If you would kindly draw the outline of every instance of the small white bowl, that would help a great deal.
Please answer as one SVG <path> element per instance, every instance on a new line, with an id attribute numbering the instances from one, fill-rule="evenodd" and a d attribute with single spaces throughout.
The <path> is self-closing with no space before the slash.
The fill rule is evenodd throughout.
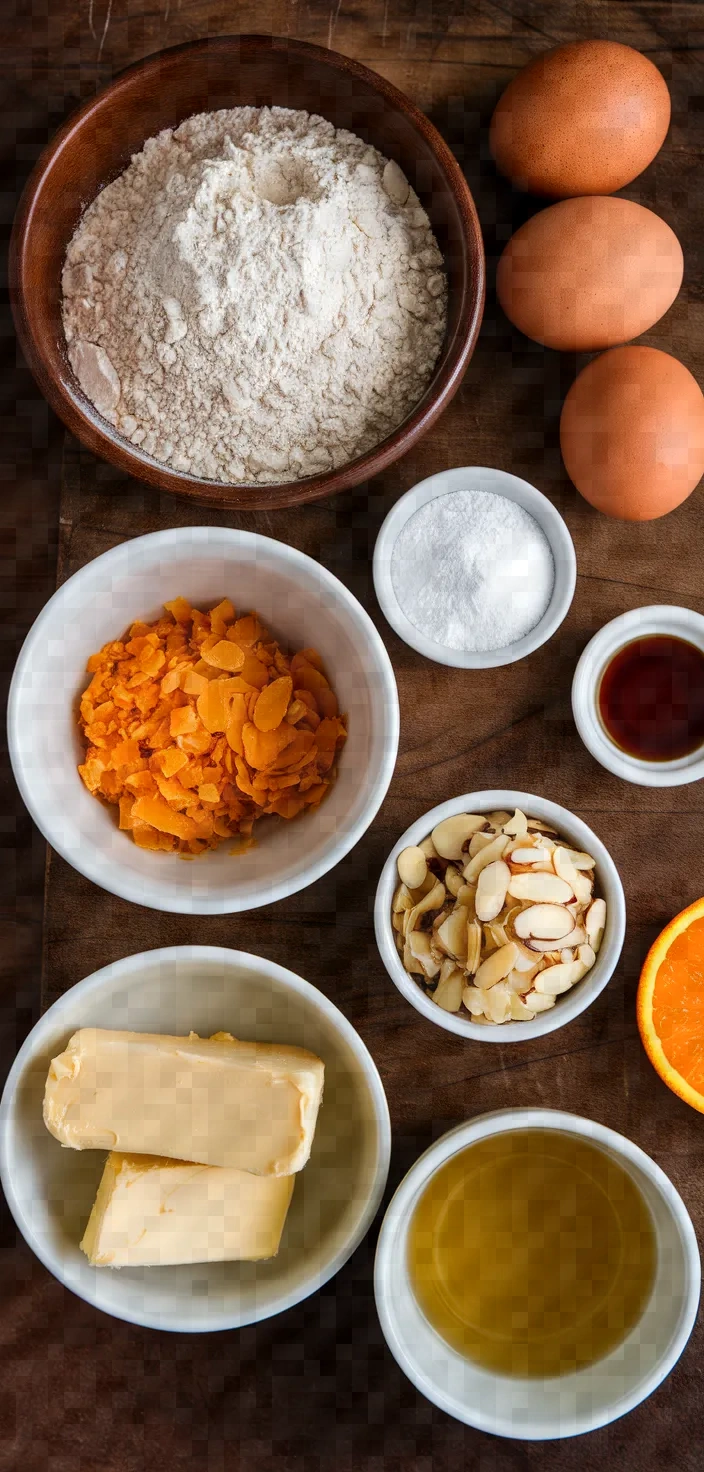
<path id="1" fill-rule="evenodd" d="M 394 769 L 399 731 L 398 696 L 392 667 L 384 645 L 369 616 L 343 584 L 322 566 L 290 546 L 249 532 L 218 527 L 190 527 L 167 530 L 128 541 L 95 559 L 60 587 L 37 618 L 20 652 L 10 690 L 8 720 L 9 747 L 15 777 L 27 809 L 47 841 L 76 869 L 104 889 L 143 906 L 178 913 L 224 914 L 256 908 L 300 891 L 329 871 L 355 846 L 372 821 L 386 793 Z M 133 620 L 158 618 L 164 602 L 179 595 L 204 609 L 229 595 L 238 612 L 256 610 L 287 651 L 317 646 L 349 723 L 349 737 L 340 758 L 338 777 L 320 807 L 292 822 L 261 819 L 253 849 L 233 858 L 228 842 L 189 863 L 174 854 L 141 851 L 117 826 L 115 814 L 87 791 L 76 770 L 83 757 L 76 716 L 77 698 L 87 684 L 86 660 L 106 642 L 120 637 Z"/>
<path id="2" fill-rule="evenodd" d="M 381 873 L 375 899 L 375 930 L 378 949 L 388 973 L 398 990 L 427 1020 L 463 1038 L 483 1043 L 512 1043 L 532 1040 L 553 1032 L 584 1012 L 606 986 L 619 960 L 625 935 L 626 909 L 623 889 L 615 864 L 602 842 L 584 822 L 557 804 L 532 794 L 515 791 L 491 790 L 459 796 L 435 807 L 412 824 L 394 845 Z M 557 998 L 555 1007 L 527 1022 L 513 1021 L 494 1026 L 478 1025 L 464 1015 L 449 1013 L 437 1005 L 417 981 L 405 969 L 395 943 L 391 914 L 393 895 L 398 884 L 397 858 L 404 848 L 419 844 L 441 820 L 457 814 L 517 809 L 549 823 L 579 851 L 588 852 L 595 858 L 598 887 L 607 905 L 607 923 L 596 961 L 590 972 L 568 992 Z"/>
<path id="3" fill-rule="evenodd" d="M 630 755 L 618 747 L 607 734 L 599 713 L 598 698 L 600 683 L 606 668 L 619 650 L 632 641 L 657 635 L 667 635 L 682 639 L 704 651 L 704 616 L 686 608 L 667 605 L 654 605 L 625 612 L 602 627 L 586 646 L 576 667 L 572 687 L 572 710 L 580 737 L 591 754 L 603 767 L 624 780 L 638 785 L 659 788 L 688 784 L 704 778 L 704 749 L 700 748 L 688 755 L 671 761 L 646 761 Z"/>
<path id="4" fill-rule="evenodd" d="M 527 481 L 499 469 L 480 467 L 462 467 L 440 472 L 420 482 L 405 493 L 388 514 L 377 537 L 373 562 L 373 575 L 376 594 L 385 617 L 403 641 L 431 661 L 453 667 L 474 669 L 499 667 L 523 659 L 549 640 L 566 617 L 573 599 L 576 581 L 576 557 L 570 533 L 563 519 L 549 500 Z M 429 640 L 408 619 L 397 599 L 391 575 L 391 564 L 394 547 L 405 524 L 426 503 L 443 495 L 466 490 L 500 495 L 524 508 L 538 523 L 550 543 L 555 567 L 555 580 L 551 600 L 543 617 L 526 636 L 505 648 L 477 653 L 454 650 Z"/>
<path id="5" fill-rule="evenodd" d="M 600 1124 L 559 1110 L 525 1108 L 485 1114 L 449 1132 L 422 1155 L 400 1185 L 386 1212 L 378 1243 L 375 1268 L 375 1297 L 381 1325 L 389 1348 L 406 1375 L 429 1400 L 459 1421 L 495 1435 L 533 1441 L 576 1436 L 608 1424 L 644 1401 L 670 1373 L 686 1345 L 696 1319 L 700 1292 L 701 1266 L 695 1231 L 684 1203 L 664 1172 L 634 1143 Z M 458 1151 L 492 1135 L 519 1129 L 552 1129 L 590 1140 L 620 1163 L 636 1182 L 649 1208 L 657 1236 L 656 1277 L 651 1297 L 641 1318 L 621 1345 L 593 1366 L 559 1377 L 529 1379 L 490 1374 L 456 1352 L 433 1329 L 417 1304 L 407 1270 L 408 1230 L 420 1194 L 440 1166 Z"/>
<path id="6" fill-rule="evenodd" d="M 76 1294 L 112 1316 L 151 1328 L 193 1332 L 232 1329 L 278 1314 L 313 1293 L 340 1269 L 366 1234 L 380 1204 L 388 1172 L 391 1127 L 385 1095 L 374 1061 L 358 1034 L 333 1003 L 306 981 L 265 958 L 220 948 L 195 946 L 162 949 L 131 956 L 99 971 L 72 988 L 46 1012 L 24 1043 L 10 1072 L 0 1106 L 0 1176 L 14 1219 L 27 1242 L 49 1271 Z M 271 1261 L 115 1270 L 93 1268 L 78 1248 L 104 1166 L 105 1152 L 63 1149 L 42 1124 L 42 1102 L 48 1066 L 76 1028 L 84 1026 L 185 1035 L 192 1029 L 205 1037 L 222 1028 L 243 1039 L 293 1043 L 314 1050 L 325 1062 L 324 1094 L 310 1160 L 297 1179 L 279 1254 Z"/>

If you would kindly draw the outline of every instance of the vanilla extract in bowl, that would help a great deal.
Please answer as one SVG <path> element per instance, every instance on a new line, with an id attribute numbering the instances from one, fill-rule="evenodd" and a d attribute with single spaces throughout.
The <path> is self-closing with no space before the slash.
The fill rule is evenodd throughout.
<path id="1" fill-rule="evenodd" d="M 523 1129 L 493 1135 L 455 1154 L 432 1176 L 416 1206 L 408 1236 L 408 1271 L 418 1305 L 435 1331 L 455 1350 L 492 1374 L 547 1378 L 571 1373 L 593 1364 L 618 1347 L 641 1318 L 653 1288 L 657 1254 L 654 1228 L 648 1206 L 628 1171 L 608 1153 L 588 1141 L 557 1130 Z"/>
<path id="2" fill-rule="evenodd" d="M 690 755 L 704 745 L 704 652 L 690 641 L 671 635 L 652 635 L 630 641 L 613 656 L 602 674 L 598 692 L 598 709 L 602 724 L 609 738 L 628 755 L 649 762 L 673 761 Z"/>

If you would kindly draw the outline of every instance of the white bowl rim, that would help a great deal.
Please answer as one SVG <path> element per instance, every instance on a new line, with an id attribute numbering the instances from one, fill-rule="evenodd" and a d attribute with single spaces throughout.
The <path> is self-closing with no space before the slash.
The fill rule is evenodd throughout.
<path id="1" fill-rule="evenodd" d="M 256 1311 L 237 1323 L 224 1313 L 222 1323 L 189 1322 L 158 1326 L 170 1332 L 213 1332 L 240 1327 L 278 1315 L 309 1297 L 340 1271 L 367 1234 L 381 1203 L 389 1172 L 391 1144 L 391 1128 L 388 1104 L 378 1068 L 363 1039 L 339 1008 L 309 982 L 282 965 L 254 953 L 205 945 L 185 945 L 142 951 L 113 962 L 75 984 L 45 1011 L 28 1034 L 11 1067 L 0 1101 L 0 1180 L 12 1215 L 27 1244 L 52 1275 L 95 1308 L 93 1300 L 66 1281 L 55 1258 L 45 1250 L 26 1219 L 8 1167 L 16 1088 L 25 1068 L 35 1055 L 36 1045 L 59 1017 L 66 1003 L 97 994 L 112 981 L 134 975 L 146 961 L 165 965 L 184 958 L 195 964 L 223 958 L 229 966 L 259 969 L 313 1004 L 333 1024 L 350 1047 L 361 1066 L 373 1098 L 377 1128 L 377 1161 L 374 1185 L 355 1228 L 322 1271 L 283 1297 L 273 1307 Z M 147 1328 L 155 1328 L 147 1314 L 128 1312 L 110 1315 Z"/>
<path id="2" fill-rule="evenodd" d="M 419 817 L 399 838 L 388 855 L 380 875 L 375 898 L 374 918 L 377 947 L 388 974 L 400 992 L 427 1020 L 470 1042 L 510 1043 L 534 1040 L 557 1030 L 584 1012 L 607 985 L 620 959 L 626 928 L 626 906 L 622 883 L 614 862 L 604 844 L 584 821 L 556 803 L 537 795 L 504 789 L 480 791 L 449 799 Z M 467 1019 L 443 1010 L 423 990 L 416 980 L 405 971 L 394 942 L 390 917 L 393 891 L 397 883 L 396 860 L 403 848 L 417 844 L 442 820 L 461 812 L 518 808 L 531 816 L 537 803 L 541 811 L 534 814 L 553 822 L 556 828 L 571 829 L 578 837 L 583 849 L 594 856 L 603 887 L 605 875 L 612 890 L 612 898 L 608 906 L 607 929 L 593 969 L 578 985 L 558 999 L 555 1007 L 527 1022 L 514 1021 L 491 1027 L 473 1024 Z"/>
<path id="3" fill-rule="evenodd" d="M 549 499 L 526 479 L 494 467 L 462 466 L 437 472 L 409 488 L 391 508 L 378 533 L 373 558 L 373 580 L 378 601 L 389 624 L 405 643 L 433 662 L 457 668 L 480 669 L 501 667 L 525 658 L 549 640 L 564 620 L 572 603 L 576 584 L 577 566 L 574 545 L 565 521 Z M 399 604 L 393 585 L 390 569 L 393 547 L 404 525 L 418 509 L 430 501 L 463 489 L 476 489 L 502 496 L 523 506 L 537 521 L 550 543 L 556 570 L 555 584 L 547 610 L 536 626 L 524 637 L 503 649 L 476 653 L 450 649 L 429 639 L 409 621 Z"/>
<path id="4" fill-rule="evenodd" d="M 259 900 L 248 900 L 245 912 L 276 902 L 309 887 L 338 864 L 356 846 L 373 821 L 387 793 L 395 767 L 400 731 L 400 712 L 394 669 L 382 638 L 366 610 L 339 579 L 307 554 L 275 539 L 240 529 L 206 526 L 186 526 L 150 533 L 124 541 L 93 559 L 60 585 L 39 613 L 20 648 L 10 686 L 7 715 L 8 748 L 14 777 L 24 804 L 43 837 L 68 864 L 103 889 L 135 904 L 169 913 L 227 914 L 240 912 L 235 885 L 231 900 L 206 895 L 196 898 L 185 912 L 177 899 L 161 893 L 157 879 L 147 896 L 143 881 L 129 876 L 118 864 L 114 865 L 115 881 L 95 880 L 89 854 L 68 852 L 59 827 L 43 813 L 34 800 L 31 784 L 25 773 L 18 717 L 21 682 L 27 658 L 52 622 L 68 587 L 76 588 L 84 574 L 92 573 L 99 564 L 108 576 L 113 565 L 125 557 L 126 549 L 149 546 L 164 551 L 189 541 L 191 545 L 212 542 L 216 531 L 219 548 L 270 544 L 290 562 L 307 571 L 315 568 L 315 575 L 365 630 L 384 689 L 383 706 L 389 729 L 374 794 L 350 831 L 330 844 L 328 854 L 312 864 L 303 880 L 292 883 L 284 877 L 269 884 Z"/>
<path id="5" fill-rule="evenodd" d="M 482 1431 L 514 1439 L 538 1440 L 557 1439 L 583 1434 L 617 1420 L 648 1398 L 669 1374 L 686 1346 L 697 1318 L 701 1285 L 701 1260 L 695 1230 L 684 1202 L 665 1172 L 644 1150 L 622 1134 L 594 1120 L 562 1110 L 524 1106 L 491 1111 L 457 1125 L 429 1147 L 412 1166 L 398 1186 L 386 1210 L 380 1230 L 375 1258 L 374 1287 L 378 1317 L 388 1346 L 404 1373 L 425 1397 L 453 1417 Z M 678 1329 L 657 1365 L 640 1387 L 622 1396 L 604 1416 L 576 1418 L 571 1428 L 538 1435 L 525 1426 L 501 1423 L 500 1417 L 481 1412 L 470 1420 L 458 1403 L 427 1377 L 406 1349 L 398 1334 L 395 1304 L 386 1288 L 390 1257 L 398 1248 L 397 1238 L 427 1180 L 458 1150 L 490 1135 L 526 1128 L 557 1129 L 589 1138 L 640 1170 L 657 1190 L 670 1212 L 681 1238 L 687 1269 L 686 1296 Z"/>
<path id="6" fill-rule="evenodd" d="M 574 720 L 583 743 L 595 759 L 608 771 L 630 783 L 655 788 L 685 785 L 704 778 L 704 750 L 700 747 L 688 756 L 665 762 L 650 762 L 632 756 L 618 747 L 608 737 L 598 713 L 597 694 L 603 672 L 612 657 L 626 644 L 640 637 L 669 634 L 695 644 L 704 651 L 704 616 L 693 610 L 676 605 L 656 604 L 630 610 L 609 621 L 590 639 L 578 661 L 573 678 L 571 695 Z"/>

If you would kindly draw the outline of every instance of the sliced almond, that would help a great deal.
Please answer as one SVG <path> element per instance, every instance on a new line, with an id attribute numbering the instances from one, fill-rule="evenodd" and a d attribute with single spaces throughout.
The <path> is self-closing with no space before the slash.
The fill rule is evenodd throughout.
<path id="1" fill-rule="evenodd" d="M 444 820 L 433 829 L 431 837 L 438 855 L 448 860 L 458 860 L 462 858 L 464 846 L 470 839 L 474 833 L 485 826 L 486 820 L 483 816 L 468 814 L 457 814 Z"/>
<path id="2" fill-rule="evenodd" d="M 427 860 L 420 848 L 416 846 L 409 846 L 400 853 L 397 860 L 397 868 L 400 880 L 410 889 L 418 889 L 424 882 L 428 872 Z"/>
<path id="3" fill-rule="evenodd" d="M 486 831 L 478 831 L 473 836 L 470 842 L 468 852 L 470 858 L 474 858 L 479 852 L 494 840 L 495 835 Z"/>
<path id="4" fill-rule="evenodd" d="M 507 983 L 513 991 L 522 996 L 532 988 L 533 980 L 539 969 L 542 964 L 542 960 L 538 960 L 530 972 L 522 972 L 514 968 L 509 974 L 507 978 Z"/>
<path id="5" fill-rule="evenodd" d="M 484 1004 L 485 994 L 477 988 L 473 986 L 465 986 L 462 992 L 462 1001 L 467 1009 L 473 1017 L 479 1017 L 484 1015 Z"/>
<path id="6" fill-rule="evenodd" d="M 487 815 L 487 821 L 494 826 L 495 829 L 502 829 L 505 823 L 508 823 L 511 819 L 512 815 L 510 812 L 502 810 L 494 810 Z"/>
<path id="7" fill-rule="evenodd" d="M 587 853 L 569 849 L 566 850 L 569 860 L 577 870 L 588 870 L 595 868 L 595 860 Z"/>
<path id="8" fill-rule="evenodd" d="M 576 959 L 574 950 L 570 948 L 563 948 L 559 954 L 561 964 L 570 964 Z"/>
<path id="9" fill-rule="evenodd" d="M 403 912 L 392 913 L 392 925 L 395 931 L 403 934 L 404 927 Z"/>
<path id="10" fill-rule="evenodd" d="M 456 898 L 456 902 L 463 905 L 473 913 L 474 911 L 474 904 L 476 892 L 476 886 L 463 883 L 458 892 Z"/>
<path id="11" fill-rule="evenodd" d="M 480 964 L 482 943 L 482 928 L 476 919 L 469 919 L 467 929 L 467 949 L 466 970 L 471 975 L 476 972 Z"/>
<path id="12" fill-rule="evenodd" d="M 494 987 L 497 983 L 505 979 L 513 969 L 518 952 L 515 944 L 511 942 L 504 946 L 499 948 L 483 961 L 477 971 L 475 978 L 475 985 L 482 989 Z"/>
<path id="13" fill-rule="evenodd" d="M 532 975 L 542 964 L 541 959 L 533 954 L 529 951 L 525 950 L 519 945 L 517 948 L 518 952 L 517 959 L 515 963 L 515 970 L 521 974 Z"/>
<path id="14" fill-rule="evenodd" d="M 512 817 L 502 825 L 504 833 L 513 836 L 522 836 L 528 833 L 528 825 L 526 816 L 521 810 L 516 809 Z"/>
<path id="15" fill-rule="evenodd" d="M 510 859 L 511 864 L 532 865 L 550 862 L 550 854 L 547 849 L 537 845 L 531 848 L 519 847 L 512 849 L 507 857 Z"/>
<path id="16" fill-rule="evenodd" d="M 534 990 L 527 993 L 524 999 L 525 1003 L 533 1013 L 539 1013 L 548 1010 L 555 1005 L 555 996 L 551 995 L 543 994 Z"/>
<path id="17" fill-rule="evenodd" d="M 431 980 L 438 975 L 440 970 L 440 963 L 434 959 L 431 953 L 431 946 L 430 937 L 427 932 L 415 931 L 408 936 L 408 947 L 415 960 L 419 962 L 426 977 Z"/>
<path id="18" fill-rule="evenodd" d="M 511 938 L 507 932 L 505 925 L 497 921 L 488 923 L 485 927 L 485 932 L 488 930 L 496 948 L 508 944 Z"/>
<path id="19" fill-rule="evenodd" d="M 573 929 L 568 935 L 557 940 L 554 938 L 542 939 L 531 937 L 525 944 L 530 951 L 544 954 L 548 954 L 554 951 L 559 955 L 559 951 L 564 948 L 575 949 L 587 939 L 585 930 L 580 926 Z"/>
<path id="20" fill-rule="evenodd" d="M 509 1015 L 511 1020 L 520 1021 L 529 1021 L 534 1019 L 535 1014 L 513 989 L 510 996 L 510 1008 Z"/>
<path id="21" fill-rule="evenodd" d="M 511 879 L 511 871 L 502 858 L 492 862 L 482 869 L 478 878 L 475 902 L 476 914 L 479 921 L 486 922 L 494 920 L 503 909 L 509 884 Z"/>
<path id="22" fill-rule="evenodd" d="M 392 913 L 397 914 L 409 910 L 413 908 L 413 900 L 408 888 L 405 884 L 401 883 L 395 893 L 392 906 Z"/>
<path id="23" fill-rule="evenodd" d="M 457 906 L 443 923 L 436 933 L 438 943 L 451 955 L 464 963 L 467 957 L 467 937 L 468 913 L 464 906 Z"/>
<path id="24" fill-rule="evenodd" d="M 577 960 L 568 964 L 559 963 L 540 972 L 535 979 L 535 989 L 539 994 L 554 996 L 562 994 L 571 988 L 584 974 L 585 969 L 581 962 Z"/>
<path id="25" fill-rule="evenodd" d="M 594 952 L 597 953 L 600 947 L 606 923 L 606 905 L 604 899 L 598 898 L 593 901 L 586 913 L 584 920 L 588 941 Z"/>
<path id="26" fill-rule="evenodd" d="M 406 926 L 406 934 L 415 929 L 421 916 L 431 910 L 441 908 L 445 899 L 445 887 L 440 881 L 436 881 L 434 886 L 413 908 L 408 914 Z"/>
<path id="27" fill-rule="evenodd" d="M 464 877 L 467 882 L 477 881 L 483 869 L 496 860 L 502 858 L 504 850 L 508 843 L 508 838 L 504 834 L 499 834 L 487 845 L 469 861 L 464 870 Z"/>
<path id="28" fill-rule="evenodd" d="M 557 831 L 551 824 L 544 820 L 528 818 L 527 825 L 529 830 L 535 830 L 555 835 Z"/>
<path id="29" fill-rule="evenodd" d="M 572 893 L 576 896 L 580 878 L 579 873 L 571 862 L 566 847 L 558 846 L 553 850 L 552 861 L 555 873 L 569 885 Z"/>
<path id="30" fill-rule="evenodd" d="M 403 964 L 406 971 L 410 974 L 417 974 L 423 976 L 425 975 L 423 967 L 420 961 L 412 953 L 407 939 L 403 951 Z"/>
<path id="31" fill-rule="evenodd" d="M 528 943 L 532 938 L 559 941 L 574 929 L 574 918 L 568 909 L 561 905 L 551 904 L 535 904 L 521 911 L 515 918 L 513 927 L 517 936 Z"/>
<path id="32" fill-rule="evenodd" d="M 444 980 L 440 981 L 432 995 L 435 1002 L 444 1010 L 451 1013 L 457 1012 L 461 1008 L 464 985 L 464 976 L 460 968 L 456 968 Z"/>
<path id="33" fill-rule="evenodd" d="M 439 857 L 431 837 L 429 836 L 423 840 L 418 846 L 426 858 L 428 860 Z"/>
<path id="34" fill-rule="evenodd" d="M 446 888 L 451 895 L 456 898 L 464 883 L 463 877 L 460 871 L 453 864 L 448 864 L 444 874 L 444 881 Z"/>
<path id="35" fill-rule="evenodd" d="M 573 891 L 572 886 L 556 874 L 540 873 L 521 873 L 512 876 L 508 888 L 508 893 L 515 898 L 536 903 L 562 906 L 572 899 Z"/>
<path id="36" fill-rule="evenodd" d="M 585 972 L 591 969 L 595 963 L 596 955 L 590 944 L 583 944 L 578 949 L 578 957 L 579 961 L 584 968 Z"/>
<path id="37" fill-rule="evenodd" d="M 505 982 L 500 982 L 485 993 L 484 1010 L 489 1020 L 495 1023 L 503 1023 L 510 1018 L 512 993 Z"/>

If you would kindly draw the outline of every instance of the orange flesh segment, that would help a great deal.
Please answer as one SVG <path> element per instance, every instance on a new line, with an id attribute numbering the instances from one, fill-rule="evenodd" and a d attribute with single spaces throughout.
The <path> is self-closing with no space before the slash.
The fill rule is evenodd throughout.
<path id="1" fill-rule="evenodd" d="M 704 917 L 693 921 L 685 931 L 674 939 L 655 976 L 652 1001 L 652 1023 L 669 1064 L 696 1090 L 704 1095 Z"/>

